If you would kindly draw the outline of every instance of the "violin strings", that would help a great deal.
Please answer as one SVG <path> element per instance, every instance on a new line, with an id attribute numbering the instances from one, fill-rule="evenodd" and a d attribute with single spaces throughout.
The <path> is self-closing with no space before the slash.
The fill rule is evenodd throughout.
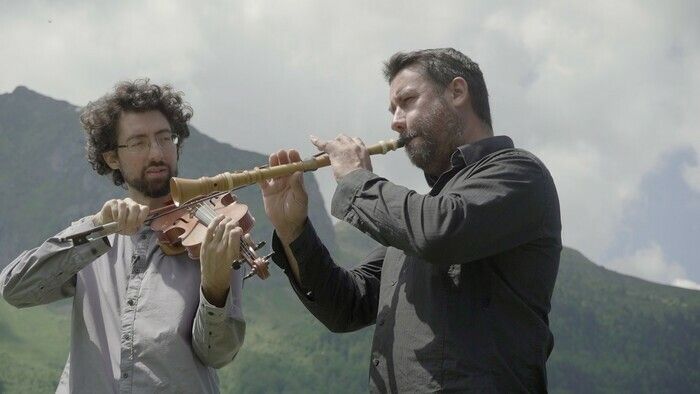
<path id="1" fill-rule="evenodd" d="M 201 221 L 208 226 L 215 218 L 217 216 L 215 211 L 210 207 L 204 204 L 197 204 L 196 209 L 195 216 Z M 251 264 L 256 258 L 253 251 L 250 250 L 250 247 L 242 235 L 240 238 L 240 246 L 239 248 L 241 253 L 246 259 Z"/>

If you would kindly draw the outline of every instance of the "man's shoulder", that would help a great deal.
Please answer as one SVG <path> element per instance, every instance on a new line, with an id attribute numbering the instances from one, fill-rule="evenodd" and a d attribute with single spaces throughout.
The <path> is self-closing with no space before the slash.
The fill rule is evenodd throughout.
<path id="1" fill-rule="evenodd" d="M 545 175 L 549 176 L 549 171 L 541 159 L 531 152 L 524 149 L 515 147 L 516 148 L 506 148 L 492 153 L 479 160 L 474 167 L 477 169 L 485 167 L 497 166 L 530 167 Z"/>

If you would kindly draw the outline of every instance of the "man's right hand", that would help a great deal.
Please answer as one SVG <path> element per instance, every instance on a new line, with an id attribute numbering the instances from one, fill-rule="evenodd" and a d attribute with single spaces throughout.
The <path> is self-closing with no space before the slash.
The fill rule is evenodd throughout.
<path id="1" fill-rule="evenodd" d="M 142 227 L 149 213 L 149 206 L 142 205 L 129 198 L 122 199 L 115 199 L 107 201 L 99 212 L 93 216 L 92 220 L 94 225 L 98 226 L 117 221 L 119 230 L 117 233 L 124 235 L 133 235 Z"/>
<path id="2" fill-rule="evenodd" d="M 281 241 L 287 245 L 293 241 L 301 234 L 308 215 L 308 196 L 303 185 L 303 172 L 297 172 L 291 175 L 259 182 L 262 192 L 265 210 L 268 217 L 275 228 Z M 269 156 L 269 167 L 301 161 L 299 153 L 295 150 L 282 150 Z"/>

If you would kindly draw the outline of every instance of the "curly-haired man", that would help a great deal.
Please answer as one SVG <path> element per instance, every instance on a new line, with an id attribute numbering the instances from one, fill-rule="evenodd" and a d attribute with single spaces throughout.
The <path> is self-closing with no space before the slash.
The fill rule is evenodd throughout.
<path id="1" fill-rule="evenodd" d="M 211 223 L 201 249 L 200 262 L 191 261 L 186 254 L 166 256 L 157 245 L 158 237 L 144 222 L 150 210 L 163 206 L 169 198 L 169 179 L 177 174 L 177 164 L 183 140 L 189 136 L 188 122 L 193 111 L 170 86 L 158 86 L 146 80 L 118 83 L 114 91 L 89 104 L 82 112 L 81 121 L 87 135 L 87 159 L 99 175 L 111 174 L 114 184 L 126 186 L 128 197 L 107 201 L 98 213 L 81 219 L 37 248 L 24 252 L 5 268 L 0 276 L 0 289 L 5 300 L 18 307 L 46 304 L 62 298 L 73 297 L 73 306 L 70 354 L 56 392 L 148 392 L 218 392 L 218 381 L 214 368 L 222 367 L 234 358 L 243 342 L 245 326 L 240 306 L 242 279 L 238 271 L 231 270 L 231 262 L 238 257 L 242 229 L 228 218 L 219 217 Z M 118 222 L 119 233 L 76 246 L 58 239 L 64 234 L 74 233 L 110 222 Z"/>

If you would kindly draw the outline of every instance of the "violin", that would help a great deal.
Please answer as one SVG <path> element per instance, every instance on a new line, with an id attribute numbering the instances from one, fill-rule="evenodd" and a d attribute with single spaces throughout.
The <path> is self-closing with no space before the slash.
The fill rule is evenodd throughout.
<path id="1" fill-rule="evenodd" d="M 186 252 L 191 259 L 198 260 L 202 243 L 206 234 L 208 225 L 219 215 L 223 215 L 238 223 L 244 232 L 240 244 L 240 258 L 232 263 L 233 269 L 239 269 L 245 262 L 252 270 L 243 277 L 247 279 L 255 275 L 263 279 L 269 277 L 268 265 L 271 254 L 260 258 L 256 251 L 264 246 L 265 242 L 256 244 L 249 235 L 256 221 L 248 210 L 248 206 L 238 201 L 235 195 L 227 191 L 198 197 L 178 206 L 174 204 L 170 204 L 152 211 L 148 216 L 145 222 L 157 233 L 159 246 L 165 255 L 178 255 Z M 82 244 L 118 231 L 116 221 L 78 233 L 59 238 L 59 242 L 72 241 L 74 246 Z"/>
<path id="2" fill-rule="evenodd" d="M 162 212 L 152 219 L 150 226 L 158 234 L 160 247 L 165 254 L 174 255 L 187 252 L 190 258 L 195 260 L 199 259 L 200 248 L 206 234 L 208 225 L 219 215 L 223 215 L 238 223 L 244 234 L 241 238 L 240 249 L 241 258 L 233 263 L 233 267 L 239 269 L 242 263 L 247 263 L 251 270 L 244 278 L 257 274 L 260 278 L 265 279 L 269 276 L 268 268 L 269 256 L 261 258 L 255 252 L 263 246 L 264 242 L 257 244 L 253 243 L 250 233 L 255 222 L 246 205 L 237 201 L 237 197 L 229 192 L 219 192 L 207 196 L 196 198 L 181 206 L 177 207 L 173 206 L 171 210 Z"/>

